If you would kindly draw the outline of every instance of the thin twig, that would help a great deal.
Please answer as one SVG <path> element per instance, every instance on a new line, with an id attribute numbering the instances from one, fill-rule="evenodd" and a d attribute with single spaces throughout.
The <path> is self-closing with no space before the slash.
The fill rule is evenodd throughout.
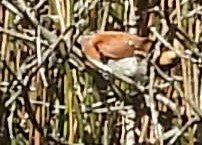
<path id="1" fill-rule="evenodd" d="M 187 122 L 186 123 L 175 135 L 175 136 L 172 137 L 168 143 L 168 145 L 173 145 L 179 137 L 180 136 L 186 131 L 188 127 L 189 127 L 193 124 L 199 121 L 200 120 L 198 116 L 195 117 L 191 119 Z"/>

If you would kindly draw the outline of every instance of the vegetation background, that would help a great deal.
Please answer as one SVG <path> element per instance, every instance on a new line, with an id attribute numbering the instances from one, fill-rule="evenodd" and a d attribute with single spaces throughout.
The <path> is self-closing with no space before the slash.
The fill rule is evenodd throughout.
<path id="1" fill-rule="evenodd" d="M 31 144 L 37 145 L 41 144 L 96 145 L 130 145 L 135 144 L 144 145 L 148 144 L 185 145 L 202 145 L 202 81 L 201 74 L 202 10 L 202 0 L 196 0 L 39 0 L 0 0 L 0 92 L 0 144 L 24 145 Z M 134 81 L 128 78 L 113 75 L 106 72 L 101 68 L 94 70 L 88 67 L 78 42 L 79 36 L 107 30 L 115 30 L 124 31 L 144 36 L 157 36 L 157 49 L 162 44 L 170 49 L 174 49 L 182 58 L 179 64 L 168 72 L 154 71 L 155 67 L 151 65 L 150 72 L 150 81 L 148 87 L 143 84 L 135 86 L 144 90 L 135 92 Z"/>

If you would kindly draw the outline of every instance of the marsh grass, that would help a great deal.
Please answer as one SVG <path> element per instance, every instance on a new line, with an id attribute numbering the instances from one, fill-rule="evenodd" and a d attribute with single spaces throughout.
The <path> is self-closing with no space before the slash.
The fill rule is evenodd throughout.
<path id="1" fill-rule="evenodd" d="M 189 145 L 202 144 L 201 129 L 202 108 L 201 65 L 201 33 L 202 28 L 201 13 L 202 7 L 200 1 L 174 1 L 170 0 L 166 1 L 126 0 L 103 1 L 99 0 L 43 0 L 37 1 L 25 0 L 2 0 L 0 7 L 0 44 L 1 48 L 0 75 L 1 104 L 0 109 L 0 142 L 4 144 L 36 144 L 59 144 L 80 145 L 84 144 L 91 145 L 95 144 L 112 145 L 151 144 L 168 145 Z M 181 62 L 174 68 L 168 72 L 162 72 L 172 78 L 171 82 L 158 76 L 154 66 L 150 67 L 149 85 L 141 84 L 146 91 L 137 91 L 131 79 L 110 74 L 99 68 L 93 69 L 88 67 L 85 59 L 82 55 L 81 49 L 77 42 L 80 35 L 86 35 L 105 30 L 114 30 L 125 31 L 144 36 L 157 37 L 157 49 L 159 44 L 168 45 L 167 47 L 176 51 L 180 51 Z M 72 25 L 76 29 L 71 29 Z"/>

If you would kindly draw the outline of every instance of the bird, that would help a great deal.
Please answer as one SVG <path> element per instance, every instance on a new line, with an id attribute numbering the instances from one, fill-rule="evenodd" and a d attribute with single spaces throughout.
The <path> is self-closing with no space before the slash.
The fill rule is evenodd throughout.
<path id="1" fill-rule="evenodd" d="M 151 51 L 153 47 L 152 47 L 155 41 L 148 37 L 144 37 L 132 34 L 126 32 L 116 31 L 104 31 L 100 32 L 90 35 L 82 36 L 79 41 L 80 44 L 85 55 L 91 58 L 101 62 L 105 64 L 115 72 L 119 74 L 125 75 L 129 77 L 139 78 L 143 78 L 147 74 L 148 68 L 149 59 L 148 55 Z M 169 66 L 176 65 L 176 61 L 178 58 L 177 54 L 174 51 L 165 49 L 160 55 L 157 59 L 157 66 L 164 68 L 169 68 Z"/>

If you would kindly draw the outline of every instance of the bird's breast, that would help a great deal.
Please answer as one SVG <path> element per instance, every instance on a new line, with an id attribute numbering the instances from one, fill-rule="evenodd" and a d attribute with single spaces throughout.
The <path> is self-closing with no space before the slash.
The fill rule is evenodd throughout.
<path id="1" fill-rule="evenodd" d="M 123 59 L 115 60 L 109 60 L 107 64 L 105 65 L 108 65 L 112 70 L 114 72 L 118 74 L 124 75 L 130 77 L 137 79 L 141 78 L 145 78 L 143 77 L 146 76 L 148 68 L 148 64 L 146 60 L 144 58 L 143 60 L 140 58 L 133 56 L 134 57 L 121 58 Z"/>

